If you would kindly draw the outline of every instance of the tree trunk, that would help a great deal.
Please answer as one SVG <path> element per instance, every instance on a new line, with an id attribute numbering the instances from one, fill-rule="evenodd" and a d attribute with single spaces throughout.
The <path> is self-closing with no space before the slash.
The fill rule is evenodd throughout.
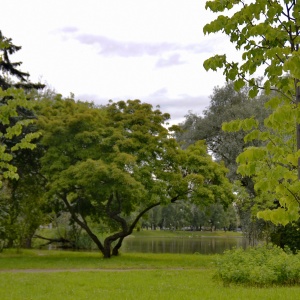
<path id="1" fill-rule="evenodd" d="M 104 243 L 104 246 L 102 250 L 101 251 L 103 255 L 104 258 L 110 258 L 111 256 L 111 244 L 109 243 Z"/>
<path id="2" fill-rule="evenodd" d="M 119 249 L 121 248 L 122 244 L 123 241 L 125 237 L 121 237 L 121 239 L 120 237 L 117 243 L 114 247 L 112 251 L 112 255 L 117 256 L 119 255 Z"/>
<path id="3" fill-rule="evenodd" d="M 61 199 L 62 199 L 70 213 L 73 219 L 80 227 L 86 231 L 86 232 L 97 246 L 98 248 L 104 256 L 105 257 L 110 257 L 110 248 L 109 251 L 109 256 L 107 256 L 107 249 L 103 246 L 101 242 L 98 238 L 92 231 L 82 216 L 83 220 L 83 221 L 79 219 L 79 218 L 74 211 L 67 199 L 67 194 L 63 195 Z"/>
<path id="4" fill-rule="evenodd" d="M 22 238 L 21 247 L 29 249 L 33 248 L 32 247 L 32 240 L 36 231 L 36 229 L 32 230 L 30 231 L 32 232 L 30 232 Z"/>
<path id="5" fill-rule="evenodd" d="M 26 236 L 26 237 L 22 239 L 22 248 L 31 249 L 32 247 L 32 239 L 33 235 L 30 235 Z"/>

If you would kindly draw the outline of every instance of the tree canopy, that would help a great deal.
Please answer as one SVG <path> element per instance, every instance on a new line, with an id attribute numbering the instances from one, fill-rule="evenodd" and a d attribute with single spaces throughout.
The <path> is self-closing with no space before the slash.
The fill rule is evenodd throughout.
<path id="1" fill-rule="evenodd" d="M 235 192 L 238 196 L 235 200 L 235 208 L 239 215 L 240 226 L 249 240 L 255 240 L 258 233 L 265 223 L 263 220 L 258 220 L 256 216 L 258 209 L 262 209 L 262 204 L 258 206 L 255 200 L 256 192 L 254 188 L 254 183 L 250 175 L 241 174 L 237 173 L 238 165 L 236 161 L 238 155 L 242 153 L 246 147 L 263 145 L 263 141 L 251 140 L 245 141 L 244 138 L 249 132 L 237 131 L 231 132 L 222 130 L 222 124 L 233 120 L 249 118 L 255 116 L 259 122 L 259 129 L 263 131 L 264 127 L 263 121 L 272 111 L 263 106 L 271 97 L 261 93 L 254 98 L 248 97 L 248 87 L 247 85 L 238 91 L 235 90 L 233 82 L 227 82 L 223 87 L 215 87 L 211 96 L 209 106 L 199 115 L 192 113 L 186 116 L 186 120 L 180 125 L 182 131 L 176 134 L 176 137 L 184 147 L 199 140 L 205 140 L 209 151 L 213 156 L 216 161 L 223 161 L 225 165 L 229 170 L 227 176 L 233 184 Z"/>
<path id="2" fill-rule="evenodd" d="M 13 44 L 12 39 L 4 37 L 0 30 L 0 187 L 2 187 L 0 191 L 0 246 L 11 247 L 14 245 L 30 247 L 33 234 L 40 224 L 42 217 L 40 209 L 42 187 L 44 182 L 42 178 L 38 176 L 38 158 L 41 150 L 36 147 L 37 140 L 40 136 L 40 132 L 37 129 L 34 124 L 36 117 L 33 111 L 33 103 L 32 92 L 42 88 L 45 86 L 39 83 L 36 84 L 29 81 L 29 74 L 18 70 L 22 62 L 12 62 L 10 56 L 22 48 Z"/>
<path id="3" fill-rule="evenodd" d="M 22 48 L 13 44 L 11 39 L 4 37 L 0 30 L 0 117 L 0 187 L 4 178 L 18 179 L 17 168 L 12 162 L 16 152 L 20 149 L 33 149 L 36 145 L 32 142 L 41 135 L 39 133 L 24 129 L 33 123 L 34 116 L 31 109 L 32 105 L 28 95 L 24 90 L 37 89 L 43 88 L 44 85 L 40 84 L 33 84 L 28 80 L 29 74 L 21 71 L 17 68 L 21 65 L 21 62 L 12 63 L 9 56 Z M 15 78 L 18 80 L 15 82 Z"/>
<path id="4" fill-rule="evenodd" d="M 295 87 L 297 87 L 300 76 L 300 71 L 298 67 L 300 63 L 299 49 L 300 35 L 299 29 L 300 23 L 299 17 L 300 13 L 300 5 L 298 1 L 292 0 L 257 0 L 253 1 L 231 0 L 215 0 L 206 2 L 206 8 L 220 15 L 215 20 L 204 26 L 203 33 L 214 33 L 220 31 L 229 36 L 231 41 L 237 50 L 242 51 L 242 63 L 227 61 L 226 54 L 213 56 L 204 62 L 204 68 L 215 70 L 222 67 L 227 80 L 234 80 L 235 88 L 240 89 L 248 82 L 250 89 L 249 93 L 251 97 L 257 95 L 260 88 L 264 88 L 267 92 L 272 89 L 282 94 L 292 101 L 295 101 Z M 262 85 L 257 82 L 255 73 L 259 68 L 263 68 L 265 79 Z"/>
<path id="5" fill-rule="evenodd" d="M 250 88 L 249 93 L 250 97 L 255 97 L 262 88 L 267 94 L 274 90 L 276 94 L 266 105 L 272 110 L 272 114 L 264 120 L 265 129 L 261 130 L 258 120 L 251 118 L 239 120 L 224 124 L 223 128 L 228 131 L 236 131 L 240 130 L 251 131 L 245 138 L 246 142 L 257 140 L 262 143 L 262 147 L 248 147 L 238 158 L 239 167 L 238 171 L 245 176 L 253 176 L 256 190 L 259 194 L 258 201 L 269 204 L 272 209 L 261 212 L 260 216 L 275 223 L 285 224 L 299 218 L 300 199 L 299 194 L 300 162 L 300 120 L 299 116 L 300 88 L 299 84 L 300 76 L 300 55 L 299 51 L 300 33 L 300 5 L 298 1 L 288 0 L 258 0 L 254 1 L 217 0 L 206 2 L 206 8 L 220 15 L 213 21 L 204 27 L 204 33 L 211 33 L 221 31 L 230 37 L 230 40 L 241 53 L 241 62 L 231 62 L 227 60 L 226 55 L 215 55 L 204 62 L 204 68 L 215 70 L 222 67 L 227 80 L 233 80 L 236 90 L 241 89 L 247 82 Z M 264 70 L 264 77 L 262 81 L 257 81 L 255 77 L 258 70 Z"/>
<path id="6" fill-rule="evenodd" d="M 188 199 L 195 202 L 213 203 L 218 201 L 224 204 L 230 203 L 233 198 L 231 186 L 226 178 L 226 167 L 211 160 L 202 141 L 184 150 L 181 149 L 169 131 L 163 125 L 169 118 L 169 114 L 164 114 L 158 109 L 153 110 L 150 104 L 142 103 L 138 100 L 111 102 L 105 107 L 96 107 L 91 104 L 58 97 L 53 101 L 46 102 L 39 112 L 39 125 L 43 132 L 42 144 L 47 148 L 42 161 L 42 171 L 48 182 L 48 198 L 63 204 L 70 213 L 74 221 L 86 231 L 106 258 L 117 254 L 124 238 L 130 234 L 142 216 L 153 207 L 160 205 Z M 90 221 L 104 223 L 113 233 L 101 241 L 92 231 L 89 225 Z"/>
<path id="7" fill-rule="evenodd" d="M 238 179 L 236 172 L 237 167 L 236 158 L 243 150 L 248 145 L 244 140 L 245 133 L 241 132 L 226 132 L 222 130 L 222 124 L 236 119 L 244 119 L 255 115 L 262 123 L 264 119 L 268 114 L 268 110 L 263 107 L 268 98 L 263 94 L 253 98 L 249 98 L 247 85 L 239 91 L 235 91 L 233 82 L 228 82 L 222 87 L 215 87 L 211 96 L 209 106 L 202 112 L 202 116 L 191 112 L 187 115 L 185 121 L 179 125 L 182 130 L 176 134 L 176 139 L 182 143 L 184 147 L 199 140 L 205 140 L 209 151 L 217 161 L 223 161 L 229 170 L 229 177 L 231 181 Z"/>

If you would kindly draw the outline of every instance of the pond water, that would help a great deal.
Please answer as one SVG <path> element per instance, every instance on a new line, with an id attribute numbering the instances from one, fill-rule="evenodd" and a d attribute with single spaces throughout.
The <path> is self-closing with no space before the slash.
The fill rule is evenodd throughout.
<path id="1" fill-rule="evenodd" d="M 245 248 L 247 245 L 247 241 L 242 237 L 209 237 L 205 236 L 205 237 L 190 238 L 186 237 L 182 238 L 169 238 L 135 237 L 129 237 L 125 239 L 122 246 L 121 251 L 125 253 L 133 252 L 152 253 L 182 253 L 191 254 L 195 253 L 206 254 L 221 254 L 226 250 L 235 247 L 241 247 Z"/>

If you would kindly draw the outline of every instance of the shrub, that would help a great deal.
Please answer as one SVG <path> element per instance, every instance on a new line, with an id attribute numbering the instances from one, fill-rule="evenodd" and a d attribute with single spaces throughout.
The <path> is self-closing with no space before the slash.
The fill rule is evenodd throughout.
<path id="1" fill-rule="evenodd" d="M 271 242 L 281 247 L 281 248 L 288 247 L 295 253 L 299 250 L 300 250 L 300 219 L 296 222 L 292 222 L 286 225 L 287 226 L 280 225 L 276 226 L 274 230 L 271 234 Z"/>
<path id="2" fill-rule="evenodd" d="M 300 283 L 300 253 L 293 255 L 276 246 L 270 245 L 265 246 L 250 247 L 245 250 L 241 248 L 225 251 L 223 255 L 219 257 L 216 263 L 217 265 L 217 271 L 214 277 L 222 280 L 225 285 L 232 283 L 256 286 L 283 285 L 294 285 Z"/>

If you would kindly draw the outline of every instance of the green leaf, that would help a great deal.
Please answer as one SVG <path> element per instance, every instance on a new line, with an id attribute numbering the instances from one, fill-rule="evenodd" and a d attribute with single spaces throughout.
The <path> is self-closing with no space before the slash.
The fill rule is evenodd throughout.
<path id="1" fill-rule="evenodd" d="M 251 98 L 255 98 L 257 95 L 259 91 L 257 87 L 255 86 L 253 86 L 249 91 L 249 97 Z"/>
<path id="2" fill-rule="evenodd" d="M 297 52 L 293 52 L 293 53 L 285 62 L 283 67 L 284 71 L 288 72 L 295 78 L 300 79 L 300 67 L 299 69 L 300 61 L 300 53 L 298 50 Z"/>
<path id="3" fill-rule="evenodd" d="M 234 87 L 236 91 L 238 91 L 246 85 L 244 84 L 246 84 L 244 80 L 240 78 L 240 79 L 234 81 Z"/>
<path id="4" fill-rule="evenodd" d="M 252 131 L 244 137 L 244 140 L 245 142 L 249 142 L 258 138 L 260 134 L 260 131 L 258 130 L 254 130 Z"/>
<path id="5" fill-rule="evenodd" d="M 218 68 L 222 68 L 223 66 L 226 62 L 226 55 L 215 55 L 215 56 L 208 59 L 204 61 L 203 65 L 206 71 L 209 71 L 207 70 L 212 69 L 213 71 L 217 71 Z"/>

